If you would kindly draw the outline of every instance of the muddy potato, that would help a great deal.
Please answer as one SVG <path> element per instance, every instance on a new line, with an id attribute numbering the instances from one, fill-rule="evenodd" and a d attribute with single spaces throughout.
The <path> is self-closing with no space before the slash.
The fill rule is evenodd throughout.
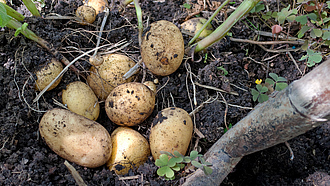
<path id="1" fill-rule="evenodd" d="M 62 98 L 63 104 L 66 104 L 69 110 L 73 112 L 95 121 L 98 117 L 99 116 L 100 108 L 97 97 L 96 96 L 90 87 L 86 84 L 80 81 L 76 81 L 69 84 L 67 86 L 62 92 Z"/>
<path id="2" fill-rule="evenodd" d="M 109 54 L 102 56 L 104 61 L 101 65 L 97 66 L 92 66 L 90 70 L 91 72 L 87 78 L 87 82 L 94 92 L 99 99 L 105 100 L 111 91 L 117 86 L 124 83 L 130 82 L 135 79 L 135 74 L 126 80 L 122 78 L 125 73 L 136 64 L 128 57 L 124 55 L 118 54 Z"/>
<path id="3" fill-rule="evenodd" d="M 151 149 L 152 155 L 155 160 L 159 158 L 160 151 L 166 151 L 172 153 L 175 151 L 177 151 L 184 155 L 185 155 L 191 139 L 193 130 L 193 124 L 191 119 L 188 113 L 184 110 L 180 108 L 175 107 L 172 107 L 161 110 L 153 121 L 151 128 L 149 140 Z"/>
<path id="4" fill-rule="evenodd" d="M 78 7 L 76 11 L 76 16 L 81 19 L 82 23 L 81 21 L 80 24 L 85 25 L 88 23 L 92 24 L 95 21 L 96 17 L 96 11 L 93 7 L 85 5 L 81 5 L 83 6 Z"/>
<path id="5" fill-rule="evenodd" d="M 109 133 L 103 126 L 96 122 L 74 113 L 68 110 L 55 108 L 46 112 L 40 122 L 39 127 L 40 135 L 49 147 L 57 154 L 63 158 L 82 166 L 93 168 L 104 165 L 110 157 L 112 148 L 111 139 Z"/>
<path id="6" fill-rule="evenodd" d="M 202 27 L 207 21 L 207 19 L 201 17 L 197 17 L 188 20 L 181 24 L 181 28 L 183 33 L 185 33 L 185 32 L 192 36 L 194 36 Z M 214 28 L 209 24 L 201 33 L 199 37 L 200 39 L 205 37 L 212 33 L 214 30 Z"/>
<path id="7" fill-rule="evenodd" d="M 143 122 L 146 118 L 150 116 L 154 108 L 155 102 L 155 94 L 150 88 L 145 85 L 141 83 L 135 82 L 127 83 L 118 86 L 114 89 L 112 91 L 109 95 L 105 102 L 105 106 L 106 112 L 111 121 L 112 121 L 118 125 L 125 126 L 134 126 L 139 124 Z"/>
<path id="8" fill-rule="evenodd" d="M 184 54 L 184 43 L 182 35 L 178 27 L 169 21 L 162 20 L 152 23 L 144 34 L 142 39 L 141 50 L 141 55 L 144 62 L 146 66 L 153 74 L 157 75 L 166 76 L 174 72 L 178 69 L 181 64 Z"/>
<path id="9" fill-rule="evenodd" d="M 107 164 L 110 170 L 115 170 L 116 174 L 122 175 L 127 174 L 130 169 L 137 169 L 141 165 L 145 163 L 150 153 L 150 148 L 147 140 L 138 132 L 128 127 L 119 127 L 115 129 L 111 135 L 112 147 L 112 154 Z"/>
<path id="10" fill-rule="evenodd" d="M 35 85 L 35 89 L 39 91 L 43 90 L 46 86 L 54 80 L 63 69 L 63 67 L 62 63 L 53 58 L 50 63 L 46 64 L 44 67 L 37 71 L 35 73 L 37 77 L 36 83 Z M 46 91 L 48 91 L 53 89 L 60 83 L 62 76 L 57 80 L 56 80 L 54 84 Z"/>
<path id="11" fill-rule="evenodd" d="M 108 8 L 108 1 L 106 0 L 88 0 L 87 5 L 92 7 L 96 10 L 96 14 L 102 13 L 105 9 L 107 6 Z"/>

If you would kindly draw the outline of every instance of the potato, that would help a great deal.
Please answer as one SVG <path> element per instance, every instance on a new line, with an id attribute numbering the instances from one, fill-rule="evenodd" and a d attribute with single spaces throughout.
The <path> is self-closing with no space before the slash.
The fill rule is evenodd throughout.
<path id="1" fill-rule="evenodd" d="M 183 59 L 184 53 L 184 43 L 182 35 L 179 29 L 172 23 L 168 21 L 163 20 L 152 23 L 145 33 L 143 35 L 141 47 L 141 54 L 143 61 L 148 69 L 155 75 L 166 76 L 176 71 L 179 67 Z"/>
<path id="2" fill-rule="evenodd" d="M 138 132 L 128 127 L 119 127 L 115 129 L 111 135 L 112 147 L 112 153 L 111 157 L 107 163 L 110 170 L 115 170 L 116 174 L 122 175 L 127 174 L 130 169 L 137 169 L 141 165 L 145 163 L 150 153 L 150 148 L 147 140 Z"/>
<path id="3" fill-rule="evenodd" d="M 99 99 L 105 100 L 111 91 L 117 86 L 124 83 L 130 82 L 135 79 L 135 74 L 126 80 L 122 78 L 125 73 L 136 64 L 128 57 L 124 55 L 118 54 L 109 54 L 102 56 L 104 60 L 102 64 L 98 66 L 92 66 L 90 70 L 91 72 L 87 78 L 87 82 L 94 92 Z"/>
<path id="4" fill-rule="evenodd" d="M 96 96 L 90 87 L 86 84 L 80 81 L 76 81 L 71 83 L 67 85 L 66 89 L 62 91 L 62 98 L 63 104 L 66 104 L 69 110 L 85 117 L 92 120 L 96 120 L 98 117 L 100 112 L 100 108 L 97 97 Z"/>
<path id="5" fill-rule="evenodd" d="M 141 83 L 135 82 L 128 83 L 122 84 L 116 87 L 109 95 L 105 102 L 105 106 L 106 112 L 111 121 L 112 121 L 118 125 L 125 126 L 134 126 L 139 124 L 143 122 L 146 118 L 150 116 L 154 108 L 155 102 L 155 93 L 149 88 L 145 85 Z"/>
<path id="6" fill-rule="evenodd" d="M 55 108 L 46 112 L 40 122 L 39 127 L 40 135 L 49 147 L 57 154 L 63 158 L 82 166 L 93 168 L 101 166 L 107 162 L 111 155 L 112 145 L 110 136 L 107 130 L 103 126 L 96 122 L 74 113 L 68 110 Z"/>
<path id="7" fill-rule="evenodd" d="M 181 24 L 181 28 L 184 34 L 184 32 L 185 32 L 192 36 L 194 36 L 202 27 L 207 21 L 207 19 L 201 17 L 197 17 L 188 20 Z M 199 37 L 201 39 L 207 36 L 213 32 L 214 30 L 214 29 L 210 23 L 201 33 Z"/>
<path id="8" fill-rule="evenodd" d="M 191 139 L 193 130 L 193 124 L 191 118 L 187 112 L 183 109 L 174 107 L 170 107 L 162 110 L 158 114 L 152 123 L 149 140 L 151 149 L 152 155 L 155 160 L 159 158 L 160 151 L 166 151 L 172 153 L 175 151 L 177 151 L 184 155 L 185 155 Z"/>
<path id="9" fill-rule="evenodd" d="M 50 63 L 46 64 L 44 67 L 37 71 L 35 73 L 37 77 L 36 83 L 35 85 L 35 89 L 39 91 L 43 90 L 43 89 L 51 83 L 60 73 L 63 69 L 63 67 L 62 63 L 53 58 Z M 57 80 L 56 80 L 54 84 L 46 91 L 48 91 L 53 89 L 60 83 L 62 76 Z"/>
<path id="10" fill-rule="evenodd" d="M 96 15 L 96 10 L 92 7 L 90 6 L 85 5 L 78 7 L 76 11 L 76 16 L 81 19 L 81 20 L 80 24 L 82 25 L 86 25 L 88 23 L 92 24 L 95 21 L 96 17 L 97 13 Z"/>
<path id="11" fill-rule="evenodd" d="M 105 9 L 107 6 L 108 8 L 108 1 L 106 0 L 88 0 L 87 5 L 92 7 L 96 10 L 96 14 L 102 13 Z"/>

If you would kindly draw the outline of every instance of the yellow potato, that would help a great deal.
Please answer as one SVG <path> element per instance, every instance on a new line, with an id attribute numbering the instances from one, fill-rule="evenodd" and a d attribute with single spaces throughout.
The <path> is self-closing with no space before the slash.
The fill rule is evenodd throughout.
<path id="1" fill-rule="evenodd" d="M 172 107 L 161 110 L 153 121 L 151 128 L 149 140 L 150 144 L 150 148 L 152 153 L 152 155 L 155 160 L 159 158 L 160 151 L 166 151 L 172 153 L 175 151 L 177 151 L 184 155 L 187 150 L 192 136 L 193 128 L 193 124 L 191 118 L 188 113 L 184 110 L 180 108 L 175 107 Z"/>
<path id="2" fill-rule="evenodd" d="M 184 43 L 182 35 L 178 27 L 169 21 L 162 20 L 152 23 L 143 36 L 142 40 L 141 49 L 141 54 L 143 61 L 148 69 L 155 75 L 166 76 L 173 73 L 178 69 L 182 62 L 184 54 Z"/>
<path id="3" fill-rule="evenodd" d="M 36 83 L 35 85 L 35 89 L 39 91 L 43 90 L 49 84 L 58 76 L 63 69 L 63 67 L 62 63 L 53 58 L 50 63 L 46 64 L 44 67 L 37 71 L 35 73 L 37 77 Z M 60 83 L 62 76 L 57 80 L 56 80 L 54 84 L 46 91 L 48 91 L 53 89 Z"/>
<path id="4" fill-rule="evenodd" d="M 82 166 L 93 168 L 101 166 L 107 162 L 111 155 L 112 145 L 110 136 L 107 130 L 103 126 L 96 122 L 74 113 L 68 110 L 55 108 L 46 112 L 42 118 L 39 125 L 39 129 L 41 137 L 54 152 L 63 158 Z"/>
<path id="5" fill-rule="evenodd" d="M 155 102 L 155 93 L 149 88 L 145 85 L 141 83 L 135 82 L 127 83 L 118 86 L 114 89 L 112 91 L 109 95 L 105 102 L 105 106 L 106 112 L 111 121 L 112 121 L 118 125 L 125 126 L 134 126 L 142 123 L 145 119 L 149 117 L 152 112 L 154 108 Z"/>
<path id="6" fill-rule="evenodd" d="M 93 7 L 85 5 L 84 5 L 79 7 L 78 7 L 76 11 L 76 16 L 81 20 L 80 24 L 82 25 L 86 25 L 88 23 L 92 24 L 95 21 L 96 17 L 97 13 L 96 15 L 96 11 Z"/>
<path id="7" fill-rule="evenodd" d="M 96 14 L 102 13 L 105 9 L 107 6 L 108 8 L 108 1 L 106 0 L 88 0 L 87 5 L 92 7 L 96 10 Z"/>
<path id="8" fill-rule="evenodd" d="M 86 84 L 80 81 L 76 81 L 69 84 L 67 86 L 62 92 L 62 98 L 63 104 L 66 104 L 69 110 L 85 117 L 92 120 L 96 120 L 99 116 L 100 108 L 97 97 L 96 96 L 90 87 Z"/>
<path id="9" fill-rule="evenodd" d="M 150 148 L 147 140 L 138 132 L 130 128 L 126 127 L 119 127 L 115 129 L 111 135 L 112 145 L 112 153 L 111 157 L 107 163 L 110 170 L 115 170 L 116 174 L 122 175 L 127 174 L 130 169 L 137 169 L 141 165 L 145 163 L 150 153 Z"/>
<path id="10" fill-rule="evenodd" d="M 201 17 L 197 17 L 188 20 L 181 24 L 181 28 L 184 34 L 185 32 L 192 36 L 194 36 L 202 27 L 207 21 L 207 19 Z M 210 23 L 201 33 L 199 36 L 200 39 L 204 38 L 210 34 L 214 31 L 214 29 Z"/>
<path id="11" fill-rule="evenodd" d="M 135 79 L 135 74 L 126 80 L 122 78 L 125 73 L 136 64 L 128 57 L 124 55 L 118 54 L 107 54 L 109 55 L 102 56 L 104 60 L 102 64 L 98 66 L 92 66 L 90 70 L 91 72 L 87 78 L 87 82 L 94 92 L 99 99 L 105 100 L 111 91 L 117 86 L 124 83 L 130 82 Z"/>

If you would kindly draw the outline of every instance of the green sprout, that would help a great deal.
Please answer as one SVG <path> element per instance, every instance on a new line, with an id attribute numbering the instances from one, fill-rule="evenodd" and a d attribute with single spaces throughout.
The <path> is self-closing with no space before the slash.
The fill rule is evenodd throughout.
<path id="1" fill-rule="evenodd" d="M 251 89 L 251 93 L 253 96 L 253 101 L 259 100 L 257 101 L 260 103 L 267 101 L 269 97 L 268 96 L 266 93 L 268 90 L 269 89 L 265 86 L 260 85 L 262 84 L 257 84 L 256 87 L 256 89 Z"/>
<path id="2" fill-rule="evenodd" d="M 178 171 L 185 167 L 185 163 L 186 164 L 190 165 L 196 168 L 201 168 L 204 172 L 204 173 L 208 175 L 212 173 L 213 170 L 208 166 L 212 166 L 212 164 L 208 162 L 206 162 L 203 156 L 196 151 L 191 151 L 189 156 L 184 156 L 177 151 L 174 151 L 173 154 L 169 152 L 163 151 L 161 151 L 161 155 L 158 157 L 160 158 L 155 161 L 155 166 L 161 167 L 157 170 L 157 174 L 160 176 L 164 176 L 166 180 L 171 180 L 175 179 L 175 171 Z"/>
<path id="3" fill-rule="evenodd" d="M 227 126 L 229 127 L 224 129 L 224 133 L 225 133 L 230 129 L 232 128 L 232 124 L 231 123 Z"/>
<path id="4" fill-rule="evenodd" d="M 183 7 L 187 9 L 191 9 L 191 5 L 187 3 L 185 3 L 184 2 Z"/>
<path id="5" fill-rule="evenodd" d="M 217 69 L 222 71 L 222 73 L 220 73 L 224 76 L 228 75 L 228 71 L 222 66 L 218 67 L 217 68 Z"/>
<path id="6" fill-rule="evenodd" d="M 27 8 L 32 14 L 32 15 L 37 17 L 41 17 L 39 12 L 34 3 L 35 2 L 33 2 L 30 0 L 23 0 L 23 2 Z"/>

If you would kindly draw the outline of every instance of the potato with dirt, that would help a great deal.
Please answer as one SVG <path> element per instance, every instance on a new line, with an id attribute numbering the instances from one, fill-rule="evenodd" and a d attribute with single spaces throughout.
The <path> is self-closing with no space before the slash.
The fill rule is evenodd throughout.
<path id="1" fill-rule="evenodd" d="M 37 79 L 35 85 L 35 89 L 39 91 L 41 91 L 46 87 L 60 74 L 63 69 L 63 67 L 62 63 L 57 60 L 54 57 L 49 64 L 48 62 L 45 66 L 44 66 L 35 72 L 35 74 L 37 77 Z M 60 83 L 62 76 L 61 76 L 46 90 L 48 91 L 53 89 Z"/>
<path id="2" fill-rule="evenodd" d="M 123 79 L 123 75 L 132 68 L 136 63 L 128 57 L 124 55 L 120 54 L 109 54 L 102 56 L 104 62 L 97 66 L 92 66 L 90 70 L 90 74 L 87 78 L 87 83 L 92 89 L 96 95 L 100 100 L 105 100 L 112 90 L 117 86 L 124 83 L 130 82 L 135 79 L 135 75 L 134 75 L 127 79 Z"/>
<path id="3" fill-rule="evenodd" d="M 104 165 L 110 157 L 112 149 L 112 145 L 110 136 L 107 130 L 100 124 L 92 120 L 90 120 L 82 116 L 65 109 L 54 108 L 54 109 L 47 111 L 43 116 L 39 124 L 39 129 L 41 137 L 54 152 L 63 158 L 69 161 L 85 167 L 94 168 Z"/>
<path id="4" fill-rule="evenodd" d="M 201 17 L 197 17 L 188 20 L 181 24 L 181 29 L 183 33 L 187 33 L 188 35 L 193 36 L 200 30 L 207 21 L 207 19 Z M 210 23 L 201 33 L 199 36 L 199 39 L 205 38 L 207 36 L 211 34 L 214 30 L 214 29 Z"/>
<path id="5" fill-rule="evenodd" d="M 175 107 L 172 107 L 161 110 L 154 119 L 152 123 L 149 139 L 152 155 L 155 160 L 158 159 L 161 154 L 160 151 L 166 151 L 172 153 L 175 151 L 177 151 L 184 155 L 185 155 L 191 140 L 193 129 L 193 124 L 190 115 L 184 110 L 180 108 Z"/>
<path id="6" fill-rule="evenodd" d="M 148 118 L 153 111 L 155 103 L 155 94 L 150 88 L 145 85 L 141 83 L 135 82 L 131 82 L 129 83 L 121 84 L 114 89 L 109 95 L 105 102 L 105 106 L 106 112 L 111 121 L 118 125 L 123 126 L 135 126 L 143 122 L 147 118 Z"/>
<path id="7" fill-rule="evenodd" d="M 146 66 L 153 74 L 162 76 L 166 76 L 176 71 L 180 66 L 182 62 L 184 54 L 184 44 L 183 37 L 178 27 L 172 23 L 164 20 L 160 20 L 151 24 L 143 35 L 141 47 L 141 54 L 143 61 Z"/>
<path id="8" fill-rule="evenodd" d="M 83 6 L 78 7 L 76 11 L 76 18 L 77 16 L 80 20 L 79 24 L 80 23 L 82 25 L 87 25 L 88 23 L 91 24 L 95 21 L 96 17 L 97 14 L 95 9 L 93 7 L 85 5 L 81 5 Z"/>
<path id="9" fill-rule="evenodd" d="M 73 112 L 95 121 L 98 117 L 100 112 L 100 106 L 97 98 L 92 89 L 86 84 L 80 81 L 76 81 L 69 84 L 67 86 L 62 92 L 62 99 L 63 103 L 67 106 L 69 110 Z"/>
<path id="10" fill-rule="evenodd" d="M 128 127 L 119 127 L 115 129 L 111 135 L 112 147 L 112 154 L 107 164 L 110 170 L 114 170 L 117 174 L 122 175 L 127 174 L 130 169 L 137 169 L 141 165 L 145 163 L 150 153 L 150 149 L 148 141 L 138 132 Z"/>

